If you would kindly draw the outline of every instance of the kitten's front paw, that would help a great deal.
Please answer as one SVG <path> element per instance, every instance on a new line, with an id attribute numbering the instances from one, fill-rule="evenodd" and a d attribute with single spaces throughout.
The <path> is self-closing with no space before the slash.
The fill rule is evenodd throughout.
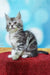
<path id="1" fill-rule="evenodd" d="M 8 58 L 12 58 L 12 55 L 8 55 Z"/>
<path id="2" fill-rule="evenodd" d="M 16 60 L 20 57 L 19 56 L 15 55 L 11 58 L 14 60 Z"/>

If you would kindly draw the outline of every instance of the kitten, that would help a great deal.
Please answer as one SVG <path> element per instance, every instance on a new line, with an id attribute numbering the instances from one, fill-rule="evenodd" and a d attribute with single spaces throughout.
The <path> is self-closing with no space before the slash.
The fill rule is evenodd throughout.
<path id="1" fill-rule="evenodd" d="M 5 14 L 6 20 L 6 24 L 7 24 L 6 28 L 9 33 L 9 38 L 12 46 L 12 50 L 11 55 L 8 55 L 8 58 L 12 58 L 14 60 L 18 59 L 21 55 L 22 58 L 33 57 L 34 57 L 38 55 L 37 46 L 37 41 L 34 35 L 35 34 L 31 34 L 33 33 L 29 31 L 24 31 L 23 28 L 23 23 L 21 19 L 21 16 L 20 11 L 17 16 L 18 17 L 10 18 L 6 15 Z M 47 51 L 46 54 L 48 54 Z M 41 52 L 41 51 L 40 50 L 40 52 Z M 45 52 L 44 51 L 44 53 L 45 53 Z"/>

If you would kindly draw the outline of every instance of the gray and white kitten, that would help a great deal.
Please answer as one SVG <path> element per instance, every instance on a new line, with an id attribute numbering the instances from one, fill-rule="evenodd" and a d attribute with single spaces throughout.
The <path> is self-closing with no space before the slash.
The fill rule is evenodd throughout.
<path id="1" fill-rule="evenodd" d="M 22 58 L 33 57 L 34 57 L 38 55 L 37 46 L 37 41 L 34 35 L 35 34 L 33 34 L 29 31 L 24 31 L 23 28 L 23 23 L 21 19 L 21 16 L 20 11 L 17 16 L 17 17 L 10 18 L 6 15 L 5 14 L 6 18 L 6 25 L 7 23 L 6 28 L 9 33 L 9 37 L 12 47 L 11 55 L 8 55 L 8 58 L 12 58 L 14 60 L 18 59 L 21 55 Z"/>

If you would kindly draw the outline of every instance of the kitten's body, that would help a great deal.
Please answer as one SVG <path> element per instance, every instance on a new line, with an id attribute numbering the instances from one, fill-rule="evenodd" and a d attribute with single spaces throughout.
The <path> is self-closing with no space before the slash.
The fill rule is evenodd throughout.
<path id="1" fill-rule="evenodd" d="M 17 17 L 18 18 L 10 18 L 6 15 L 7 24 L 6 28 L 8 32 L 9 30 L 9 38 L 12 46 L 12 50 L 11 55 L 7 56 L 10 58 L 10 57 L 14 60 L 18 59 L 20 56 L 24 58 L 29 57 L 34 57 L 38 55 L 37 48 L 37 41 L 34 35 L 35 34 L 33 34 L 29 31 L 24 31 L 23 29 L 23 25 L 21 19 L 21 17 L 20 12 Z"/>
<path id="2" fill-rule="evenodd" d="M 19 56 L 22 56 L 23 58 L 28 57 L 37 56 L 38 55 L 37 50 L 37 44 L 36 40 L 34 36 L 31 32 L 27 31 L 20 30 L 19 32 L 15 31 L 17 32 L 11 33 L 9 35 L 10 41 L 13 48 L 13 50 L 15 50 L 17 54 L 17 52 L 18 50 L 20 54 L 21 53 L 23 54 Z M 22 52 L 23 52 L 24 53 L 22 53 Z M 33 55 L 33 53 L 34 53 L 34 54 Z"/>

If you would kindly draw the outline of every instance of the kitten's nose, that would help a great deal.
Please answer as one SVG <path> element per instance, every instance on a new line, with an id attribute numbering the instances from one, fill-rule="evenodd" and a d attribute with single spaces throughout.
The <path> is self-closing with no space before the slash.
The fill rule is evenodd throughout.
<path id="1" fill-rule="evenodd" d="M 13 28 L 13 25 L 10 26 Z"/>

